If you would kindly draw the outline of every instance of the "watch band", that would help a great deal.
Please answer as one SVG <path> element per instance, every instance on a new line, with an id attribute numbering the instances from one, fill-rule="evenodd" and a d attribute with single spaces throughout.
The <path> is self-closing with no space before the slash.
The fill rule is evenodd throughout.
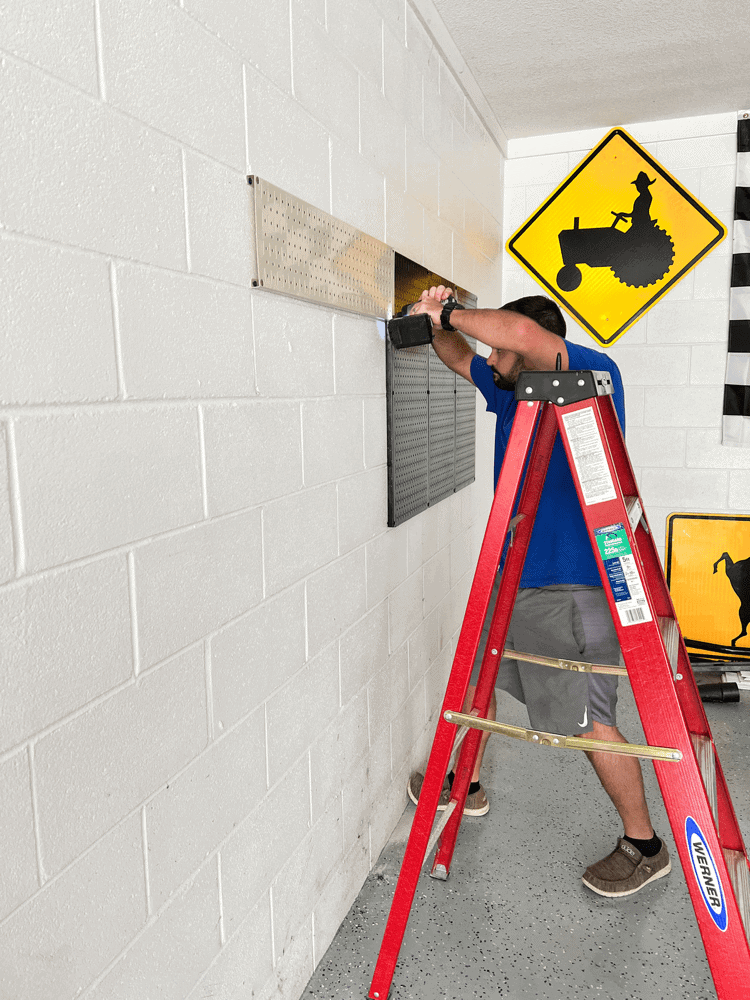
<path id="1" fill-rule="evenodd" d="M 452 296 L 448 297 L 444 302 L 440 318 L 442 328 L 447 331 L 452 332 L 456 332 L 456 328 L 450 323 L 450 316 L 453 310 L 465 308 Z"/>

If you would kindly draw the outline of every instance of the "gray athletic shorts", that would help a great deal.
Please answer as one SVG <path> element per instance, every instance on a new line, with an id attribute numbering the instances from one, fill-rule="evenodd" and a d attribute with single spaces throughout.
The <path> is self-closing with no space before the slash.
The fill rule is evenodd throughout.
<path id="1" fill-rule="evenodd" d="M 518 590 L 505 648 L 564 659 L 616 665 L 622 663 L 617 636 L 602 587 L 560 585 Z M 616 726 L 617 675 L 581 673 L 539 665 L 504 657 L 499 666 L 497 686 L 526 704 L 531 728 L 566 735 L 580 734 L 591 730 L 593 720 L 609 726 Z M 476 685 L 499 585 L 498 574 L 470 682 Z"/>

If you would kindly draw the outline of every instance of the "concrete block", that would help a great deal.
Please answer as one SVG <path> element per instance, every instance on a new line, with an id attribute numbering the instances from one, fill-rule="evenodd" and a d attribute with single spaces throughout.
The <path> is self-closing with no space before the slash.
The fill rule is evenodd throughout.
<path id="1" fill-rule="evenodd" d="M 404 642 L 408 639 L 412 632 L 417 628 L 423 617 L 423 581 L 421 572 L 417 571 L 410 576 L 389 595 L 389 616 L 390 648 L 393 652 Z"/>
<path id="2" fill-rule="evenodd" d="M 158 0 L 122 0 L 118 3 L 102 5 L 101 27 L 107 100 L 127 113 L 237 169 L 243 169 L 245 153 L 243 119 L 242 58 L 208 34 L 176 5 Z"/>
<path id="3" fill-rule="evenodd" d="M 269 783 L 274 784 L 309 747 L 337 714 L 339 706 L 339 664 L 338 647 L 334 644 L 307 664 L 280 690 L 271 697 L 266 705 L 268 758 Z"/>
<path id="4" fill-rule="evenodd" d="M 252 327 L 250 311 L 250 290 L 131 265 L 120 265 L 117 270 L 120 325 L 125 386 L 128 396 L 138 398 L 231 396 L 252 396 L 254 392 Z"/>
<path id="5" fill-rule="evenodd" d="M 220 908 L 216 859 L 212 858 L 203 867 L 180 891 L 158 918 L 139 938 L 123 957 L 89 994 L 90 1000 L 131 1000 L 136 996 L 158 995 L 161 1000 L 183 1000 L 221 949 L 219 926 Z"/>
<path id="6" fill-rule="evenodd" d="M 423 685 L 423 691 L 426 702 L 426 710 L 427 718 L 433 723 L 437 721 L 436 713 L 441 706 L 444 698 L 453 660 L 453 653 L 450 644 L 445 644 L 425 674 Z M 394 770 L 396 766 L 396 758 L 394 752 Z"/>
<path id="7" fill-rule="evenodd" d="M 642 426 L 644 419 L 645 389 L 641 386 L 626 386 L 625 391 L 626 421 L 626 427 L 638 426 Z"/>
<path id="8" fill-rule="evenodd" d="M 725 299 L 728 294 L 731 276 L 731 256 L 712 254 L 697 265 L 693 273 L 694 279 L 694 299 Z M 731 243 L 731 232 L 727 238 Z"/>
<path id="9" fill-rule="evenodd" d="M 370 825 L 370 868 L 375 865 L 381 852 L 389 840 L 405 810 L 410 804 L 406 790 L 409 775 L 405 768 L 399 774 L 397 779 L 386 789 L 380 802 L 378 810 L 373 816 Z"/>
<path id="10" fill-rule="evenodd" d="M 441 649 L 451 642 L 460 628 L 463 620 L 472 580 L 472 574 L 467 574 L 449 593 L 438 606 L 440 634 L 440 643 Z"/>
<path id="11" fill-rule="evenodd" d="M 331 799 L 338 796 L 346 782 L 349 771 L 369 750 L 367 693 L 363 691 L 344 706 L 328 727 L 313 744 L 310 751 L 312 813 L 314 822 L 322 815 Z"/>
<path id="12" fill-rule="evenodd" d="M 439 65 L 440 97 L 449 111 L 461 127 L 465 127 L 465 97 L 462 89 L 446 63 L 441 58 Z"/>
<path id="13" fill-rule="evenodd" d="M 127 570 L 125 556 L 116 556 L 0 590 L 0 660 L 2 664 L 3 696 L 0 706 L 0 750 L 8 749 L 126 680 L 131 675 L 133 667 Z"/>
<path id="14" fill-rule="evenodd" d="M 231 938 L 260 897 L 267 893 L 273 879 L 292 855 L 311 827 L 309 762 L 306 755 L 294 765 L 260 802 L 248 818 L 236 828 L 221 850 L 222 893 L 225 933 Z"/>
<path id="15" fill-rule="evenodd" d="M 356 70 L 347 58 L 347 50 L 337 46 L 326 30 L 294 4 L 291 9 L 293 40 L 293 62 L 294 96 L 310 115 L 350 147 L 358 149 L 360 126 L 359 97 L 359 78 Z"/>
<path id="16" fill-rule="evenodd" d="M 336 484 L 328 484 L 269 504 L 264 510 L 264 547 L 267 596 L 287 587 L 330 562 L 338 553 Z"/>
<path id="17" fill-rule="evenodd" d="M 344 221 L 381 241 L 385 240 L 385 196 L 384 175 L 365 158 L 335 137 L 332 141 L 331 166 L 332 214 Z"/>
<path id="18" fill-rule="evenodd" d="M 273 973 L 258 996 L 258 1000 L 286 1000 L 291 996 L 301 996 L 314 970 L 312 921 L 309 917 L 298 930 L 283 955 L 277 957 Z"/>
<path id="19" fill-rule="evenodd" d="M 183 183 L 180 153 L 172 141 L 126 116 L 114 115 L 106 104 L 96 102 L 24 64 L 8 60 L 0 70 L 5 112 L 0 123 L 0 176 L 3 180 L 0 219 L 5 228 L 47 239 L 181 270 L 186 262 Z"/>
<path id="20" fill-rule="evenodd" d="M 214 715 L 217 731 L 227 729 L 257 707 L 274 691 L 301 668 L 305 660 L 306 645 L 304 589 L 300 586 L 268 601 L 219 632 L 210 641 Z"/>
<path id="21" fill-rule="evenodd" d="M 685 464 L 688 468 L 719 469 L 750 469 L 750 451 L 742 448 L 723 446 L 721 442 L 721 428 L 717 421 L 714 427 L 700 428 L 687 428 L 687 436 L 686 459 Z"/>
<path id="22" fill-rule="evenodd" d="M 396 528 L 388 529 L 367 545 L 367 583 L 368 607 L 374 607 L 380 604 L 389 594 L 405 581 L 408 571 L 407 557 L 408 553 L 405 543 L 408 536 L 408 522 Z"/>
<path id="23" fill-rule="evenodd" d="M 379 174 L 384 174 L 394 186 L 403 190 L 405 186 L 405 132 L 406 128 L 404 118 L 384 96 L 382 90 L 365 80 L 360 80 L 360 147 L 362 153 L 376 169 Z"/>
<path id="24" fill-rule="evenodd" d="M 425 266 L 441 275 L 447 276 L 452 281 L 453 269 L 453 230 L 445 223 L 430 212 L 426 210 L 424 219 L 425 229 Z"/>
<path id="25" fill-rule="evenodd" d="M 742 470 L 730 471 L 729 476 L 729 489 L 728 506 L 730 510 L 736 510 L 746 513 L 748 506 L 748 497 L 750 494 L 750 470 Z"/>
<path id="26" fill-rule="evenodd" d="M 309 17 L 313 18 L 321 25 L 325 28 L 326 20 L 326 0 L 296 0 L 298 5 Z"/>
<path id="27" fill-rule="evenodd" d="M 421 681 L 410 694 L 393 721 L 391 729 L 392 739 L 392 755 L 394 772 L 401 768 L 410 757 L 411 752 L 427 721 L 425 702 L 425 683 Z"/>
<path id="28" fill-rule="evenodd" d="M 736 137 L 733 133 L 726 135 L 710 135 L 657 142 L 655 156 L 666 169 L 675 174 L 682 168 L 702 168 L 734 164 L 736 159 Z"/>
<path id="29" fill-rule="evenodd" d="M 628 451 L 632 464 L 642 468 L 682 468 L 685 463 L 685 442 L 686 430 L 682 428 L 664 427 L 633 427 L 628 429 L 626 438 Z"/>
<path id="30" fill-rule="evenodd" d="M 209 516 L 216 516 L 256 505 L 265 501 L 297 492 L 303 485 L 301 421 L 299 403 L 259 401 L 250 403 L 210 404 L 204 408 L 204 426 L 208 506 Z"/>
<path id="31" fill-rule="evenodd" d="M 717 166 L 707 166 L 702 168 L 700 172 L 700 184 L 698 194 L 700 200 L 711 212 L 732 213 L 734 209 L 735 197 L 735 182 L 736 166 L 735 162 L 731 162 Z M 726 238 L 731 241 L 731 232 Z"/>
<path id="32" fill-rule="evenodd" d="M 638 345 L 624 345 L 614 344 L 608 353 L 619 367 L 625 387 L 636 385 L 681 385 L 689 382 L 690 354 L 691 349 L 686 346 L 659 346 L 651 344 L 645 347 Z"/>
<path id="33" fill-rule="evenodd" d="M 207 742 L 205 676 L 203 650 L 198 647 L 152 672 L 36 742 L 35 763 L 39 825 L 45 869 L 50 875 L 60 870 L 140 804 L 201 752 Z"/>
<path id="34" fill-rule="evenodd" d="M 343 0 L 327 0 L 326 11 L 328 29 L 333 43 L 340 52 L 345 52 L 358 71 L 371 83 L 382 90 L 383 82 L 382 14 L 366 0 L 359 0 L 355 5 Z"/>
<path id="35" fill-rule="evenodd" d="M 422 70 L 431 87 L 439 91 L 439 53 L 431 36 L 421 21 L 407 3 L 406 8 L 406 22 L 405 27 L 407 47 L 416 63 Z"/>
<path id="36" fill-rule="evenodd" d="M 28 569 L 39 569 L 100 552 L 203 519 L 197 414 L 187 409 L 117 407 L 111 409 L 18 420 L 15 429 L 18 460 L 18 472 Z"/>
<path id="37" fill-rule="evenodd" d="M 31 0 L 22 4 L 14 5 L 5 10 L 0 32 L 0 48 L 66 81 L 76 87 L 94 94 L 98 93 L 95 23 L 89 0 L 68 0 L 52 5 L 40 0 Z"/>
<path id="38" fill-rule="evenodd" d="M 354 395 L 358 397 L 370 395 L 383 395 L 386 389 L 385 378 L 385 325 L 373 318 L 337 312 L 334 316 L 334 346 L 336 389 L 337 394 Z"/>
<path id="39" fill-rule="evenodd" d="M 424 250 L 424 208 L 416 198 L 400 189 L 386 178 L 386 242 L 400 253 L 419 263 L 423 262 Z"/>
<path id="40" fill-rule="evenodd" d="M 463 185 L 452 172 L 444 168 L 440 171 L 439 186 L 439 215 L 442 220 L 459 233 L 463 234 L 465 229 L 465 204 L 468 193 Z"/>
<path id="41" fill-rule="evenodd" d="M 362 690 L 374 673 L 385 663 L 389 656 L 388 637 L 388 609 L 385 601 L 374 608 L 342 636 L 340 642 L 341 702 L 345 705 Z"/>
<path id="42" fill-rule="evenodd" d="M 669 507 L 673 510 L 715 509 L 724 509 L 727 501 L 729 477 L 729 471 L 688 469 L 647 469 L 643 470 L 640 479 L 641 492 L 647 511 L 653 506 Z"/>
<path id="43" fill-rule="evenodd" d="M 341 802 L 338 798 L 315 825 L 273 881 L 271 889 L 273 908 L 273 933 L 275 954 L 281 955 L 288 950 L 299 927 L 305 925 L 319 900 L 322 888 L 332 872 L 340 866 L 343 853 Z"/>
<path id="44" fill-rule="evenodd" d="M 470 244 L 457 232 L 453 233 L 453 255 L 452 278 L 454 283 L 468 289 L 473 289 L 477 287 L 475 276 L 476 267 L 475 252 Z"/>
<path id="45" fill-rule="evenodd" d="M 398 717 L 409 698 L 408 650 L 405 643 L 386 663 L 383 667 L 374 674 L 367 687 L 368 703 L 368 721 L 371 745 L 375 743 L 383 733 L 391 729 L 392 724 Z"/>
<path id="46" fill-rule="evenodd" d="M 348 911 L 364 883 L 369 870 L 369 849 L 362 840 L 358 840 L 332 874 L 325 886 L 314 909 L 314 959 L 317 964 L 333 940 L 343 917 Z"/>
<path id="47" fill-rule="evenodd" d="M 382 467 L 342 480 L 338 484 L 339 538 L 340 551 L 345 552 L 354 547 L 366 543 L 383 531 L 387 521 L 387 471 Z"/>
<path id="48" fill-rule="evenodd" d="M 332 315 L 329 311 L 285 297 L 258 290 L 252 295 L 258 393 L 270 397 L 329 396 L 334 394 L 334 371 Z"/>
<path id="49" fill-rule="evenodd" d="M 306 583 L 308 656 L 315 655 L 364 615 L 366 608 L 365 548 L 361 547 L 330 564 L 308 578 Z"/>
<path id="50" fill-rule="evenodd" d="M 440 602 L 446 595 L 450 588 L 450 546 L 444 546 L 437 554 L 424 565 L 423 572 L 423 615 L 428 615 Z"/>
<path id="51" fill-rule="evenodd" d="M 689 387 L 662 387 L 645 389 L 645 426 L 668 426 L 711 427 L 717 424 L 722 409 L 723 386 L 702 387 L 687 386 Z"/>
<path id="52" fill-rule="evenodd" d="M 251 255 L 252 239 L 247 178 L 245 173 L 230 169 L 212 160 L 185 151 L 186 189 L 190 270 L 195 273 L 245 286 L 249 285 L 254 262 Z"/>
<path id="53" fill-rule="evenodd" d="M 410 136 L 406 149 L 406 192 L 423 205 L 427 212 L 436 216 L 439 208 L 439 158 L 424 140 Z M 429 243 L 427 249 L 429 253 Z"/>
<path id="54" fill-rule="evenodd" d="M 4 336 L 0 345 L 0 401 L 11 404 L 63 402 L 111 399 L 118 394 L 110 282 L 107 262 L 100 258 L 6 237 L 0 240 L 0 307 L 5 318 Z"/>
<path id="55" fill-rule="evenodd" d="M 409 665 L 409 690 L 412 690 L 424 675 L 440 651 L 440 619 L 439 610 L 435 609 L 431 614 L 427 616 L 409 638 L 408 643 Z"/>
<path id="56" fill-rule="evenodd" d="M 58 878 L 48 884 L 26 905 L 17 910 L 4 925 L 0 941 L 0 966 L 5 997 L 15 1000 L 56 1000 L 63 997 L 74 997 L 112 962 L 146 922 L 146 898 L 140 820 L 136 815 L 116 828 Z"/>
<path id="57" fill-rule="evenodd" d="M 359 841 L 363 840 L 369 849 L 368 827 L 373 808 L 372 790 L 370 780 L 370 762 L 368 758 L 362 758 L 353 769 L 342 791 L 343 845 L 345 854 Z"/>
<path id="58" fill-rule="evenodd" d="M 303 462 L 305 485 L 313 486 L 359 472 L 364 468 L 363 437 L 363 414 L 361 400 L 336 397 L 329 400 L 305 400 L 302 405 Z"/>
<path id="59" fill-rule="evenodd" d="M 530 185 L 541 184 L 554 187 L 562 181 L 569 172 L 568 153 L 555 153 L 546 155 L 512 158 L 507 160 L 505 166 L 505 188 L 524 188 Z M 533 206 L 527 206 L 528 211 Z"/>
<path id="60" fill-rule="evenodd" d="M 240 997 L 256 997 L 273 974 L 273 950 L 271 932 L 271 919 L 270 898 L 266 896 L 260 900 L 234 935 L 226 944 L 213 963 L 206 971 L 186 1000 L 204 1000 L 209 997 L 213 1000 L 235 1000 Z"/>
<path id="61" fill-rule="evenodd" d="M 3 583 L 15 576 L 15 561 L 13 527 L 11 513 L 10 487 L 7 448 L 7 434 L 5 424 L 0 424 L 0 583 Z"/>
<path id="62" fill-rule="evenodd" d="M 233 49 L 238 52 L 265 76 L 284 89 L 290 89 L 291 39 L 289 16 L 289 7 L 286 0 L 269 0 L 261 6 L 254 6 L 250 11 L 242 5 L 238 5 L 232 0 L 182 0 L 183 9 Z"/>
<path id="63" fill-rule="evenodd" d="M 254 511 L 215 522 L 205 523 L 192 530 L 155 541 L 135 551 L 135 576 L 139 639 L 143 664 L 150 665 L 212 632 L 256 605 L 262 597 L 262 568 L 260 512 Z"/>
<path id="64" fill-rule="evenodd" d="M 422 74 L 421 69 L 406 49 L 403 22 L 403 5 L 400 5 L 400 24 L 396 25 L 393 21 L 386 20 L 384 26 L 384 95 L 401 120 L 406 126 L 408 134 L 423 135 L 423 119 Z M 399 28 L 398 32 L 394 32 L 393 27 Z"/>
<path id="65" fill-rule="evenodd" d="M 364 433 L 364 455 L 366 468 L 376 468 L 384 466 L 387 460 L 387 420 L 386 401 L 384 396 L 377 398 L 363 400 Z"/>
<path id="66" fill-rule="evenodd" d="M 28 753 L 24 750 L 0 764 L 0 800 L 4 803 L 0 816 L 0 850 L 5 858 L 4 875 L 0 888 L 0 920 L 34 893 L 39 887 L 31 791 L 31 781 Z"/>
<path id="67" fill-rule="evenodd" d="M 255 174 L 321 209 L 330 212 L 330 160 L 328 131 L 295 100 L 280 90 L 250 66 L 245 66 L 246 81 L 248 172 Z"/>
<path id="68" fill-rule="evenodd" d="M 145 807 L 152 907 L 157 910 L 176 889 L 200 867 L 203 861 L 256 807 L 266 790 L 266 749 L 264 712 L 260 710 L 223 737 L 217 740 L 186 769 L 155 796 Z"/>
<path id="69" fill-rule="evenodd" d="M 474 554 L 472 546 L 472 531 L 470 526 L 454 539 L 450 544 L 450 579 L 449 584 L 450 588 L 456 586 L 466 573 L 473 573 L 476 560 L 473 558 Z"/>
<path id="70" fill-rule="evenodd" d="M 690 350 L 690 383 L 694 385 L 723 385 L 724 381 L 727 358 L 726 346 L 719 343 L 707 345 L 693 345 Z"/>

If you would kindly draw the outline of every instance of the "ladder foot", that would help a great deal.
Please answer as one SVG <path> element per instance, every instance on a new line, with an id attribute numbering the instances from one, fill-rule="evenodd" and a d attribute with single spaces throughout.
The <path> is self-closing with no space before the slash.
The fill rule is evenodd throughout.
<path id="1" fill-rule="evenodd" d="M 446 881 L 448 878 L 449 872 L 445 865 L 438 864 L 434 866 L 434 867 L 430 873 L 429 872 L 430 877 L 441 880 Z"/>

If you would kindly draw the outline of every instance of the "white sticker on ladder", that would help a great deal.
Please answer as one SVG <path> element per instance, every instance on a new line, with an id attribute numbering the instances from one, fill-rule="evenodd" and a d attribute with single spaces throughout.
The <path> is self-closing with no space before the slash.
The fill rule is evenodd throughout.
<path id="1" fill-rule="evenodd" d="M 587 506 L 615 499 L 617 496 L 592 406 L 562 415 L 584 501 Z"/>

